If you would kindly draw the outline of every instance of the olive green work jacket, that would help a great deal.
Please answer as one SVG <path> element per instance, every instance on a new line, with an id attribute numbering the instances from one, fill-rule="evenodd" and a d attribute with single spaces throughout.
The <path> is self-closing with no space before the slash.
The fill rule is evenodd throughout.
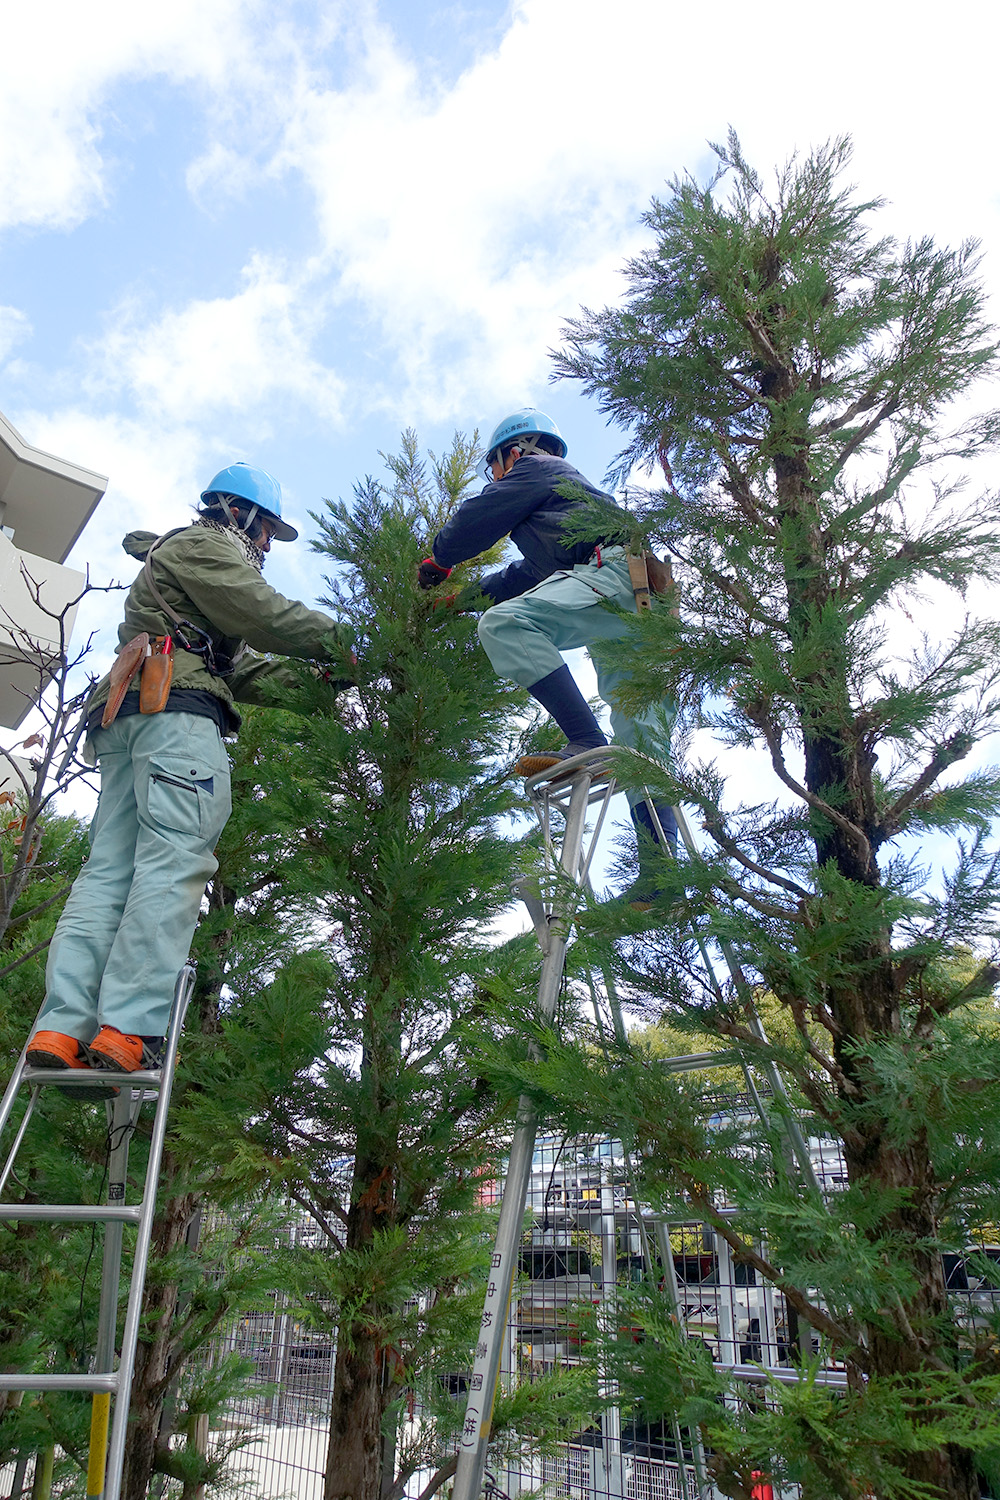
<path id="1" fill-rule="evenodd" d="M 238 540 L 212 528 L 193 524 L 168 537 L 153 555 L 151 565 L 157 590 L 178 616 L 210 635 L 217 655 L 238 659 L 232 675 L 221 677 L 210 672 L 201 656 L 176 647 L 171 689 L 197 690 L 212 693 L 226 704 L 238 726 L 239 720 L 233 701 L 273 706 L 283 690 L 294 692 L 300 680 L 289 666 L 254 655 L 254 651 L 336 663 L 348 646 L 344 630 L 332 617 L 285 597 L 268 584 L 245 556 Z M 139 633 L 176 636 L 176 625 L 155 601 L 143 570 L 133 583 L 126 598 L 123 624 L 119 627 L 119 650 Z M 122 547 L 132 556 L 142 561 L 157 538 L 154 532 L 136 531 L 125 537 Z M 108 699 L 111 679 L 106 675 L 95 687 L 85 709 L 88 715 Z"/>

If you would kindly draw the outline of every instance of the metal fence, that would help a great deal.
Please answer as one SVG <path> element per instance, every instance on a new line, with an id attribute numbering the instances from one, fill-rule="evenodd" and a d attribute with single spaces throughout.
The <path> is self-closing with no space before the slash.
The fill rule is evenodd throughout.
<path id="1" fill-rule="evenodd" d="M 613 1140 L 547 1138 L 536 1144 L 529 1192 L 530 1226 L 521 1245 L 518 1279 L 510 1308 L 501 1380 L 509 1386 L 579 1365 L 592 1318 L 609 1320 L 623 1341 L 633 1336 L 618 1310 L 621 1290 L 643 1278 L 675 1287 L 677 1311 L 689 1338 L 701 1340 L 717 1365 L 759 1385 L 764 1370 L 780 1380 L 795 1380 L 794 1363 L 807 1329 L 796 1330 L 780 1293 L 758 1282 L 752 1268 L 735 1264 L 726 1243 L 691 1218 L 655 1218 L 638 1203 L 621 1143 Z M 298 1315 L 286 1298 L 276 1293 L 269 1305 L 232 1317 L 204 1356 L 209 1364 L 236 1353 L 253 1366 L 246 1388 L 214 1421 L 210 1442 L 217 1450 L 239 1440 L 226 1465 L 226 1480 L 244 1493 L 322 1500 L 335 1351 L 332 1338 Z M 537 1492 L 580 1500 L 714 1500 L 689 1437 L 666 1422 L 643 1424 L 630 1409 L 612 1404 L 556 1451 L 538 1454 L 528 1433 L 487 1478 L 494 1500 Z M 945 1256 L 948 1284 L 962 1320 L 981 1327 L 1000 1310 L 1000 1246 L 985 1243 L 962 1255 Z M 814 1173 L 823 1191 L 836 1192 L 847 1181 L 842 1157 L 834 1141 L 808 1138 Z M 33 1463 L 0 1467 L 0 1500 L 31 1491 Z M 434 1419 L 413 1401 L 404 1412 L 400 1441 L 418 1437 Z M 304 1219 L 288 1229 L 294 1241 L 322 1244 L 316 1225 Z M 449 1381 L 456 1412 L 464 1410 L 468 1374 L 457 1370 Z M 417 1471 L 404 1491 L 408 1500 L 417 1500 L 432 1471 Z M 845 1381 L 836 1364 L 829 1364 L 824 1377 L 835 1386 Z M 172 1482 L 158 1487 L 160 1500 L 169 1500 L 180 1488 Z M 775 1494 L 762 1482 L 758 1500 L 792 1500 Z M 482 1201 L 489 1202 L 499 1184 L 483 1181 Z M 730 1119 L 739 1113 L 740 1101 L 731 1101 Z"/>
<path id="2" fill-rule="evenodd" d="M 541 1138 L 535 1147 L 529 1197 L 531 1227 L 521 1246 L 518 1283 L 510 1307 L 502 1380 L 509 1385 L 579 1365 L 589 1317 L 613 1314 L 618 1289 L 650 1276 L 664 1281 L 663 1258 L 668 1255 L 680 1314 L 690 1337 L 702 1340 L 720 1365 L 790 1373 L 794 1357 L 784 1299 L 769 1286 L 758 1284 L 752 1269 L 734 1264 L 727 1247 L 702 1225 L 689 1220 L 655 1221 L 636 1201 L 623 1148 L 614 1140 Z M 232 1350 L 252 1359 L 257 1379 L 270 1385 L 268 1393 L 242 1396 L 225 1411 L 224 1429 L 242 1428 L 250 1440 L 229 1462 L 228 1477 L 256 1486 L 263 1495 L 289 1494 L 320 1500 L 334 1359 L 333 1341 L 299 1324 L 290 1309 L 277 1300 L 272 1310 L 239 1316 L 222 1332 L 212 1358 Z M 632 1412 L 611 1407 L 556 1452 L 534 1453 L 528 1435 L 513 1458 L 493 1470 L 487 1482 L 498 1500 L 537 1491 L 584 1500 L 695 1500 L 709 1496 L 682 1435 L 665 1424 L 640 1425 Z M 830 1142 L 811 1142 L 816 1168 L 828 1187 L 843 1179 L 843 1162 Z M 414 1474 L 404 1493 L 415 1500 L 429 1479 L 429 1469 Z M 456 1407 L 464 1407 L 467 1377 L 457 1371 L 452 1382 Z M 406 1416 L 411 1429 L 428 1419 L 417 1404 Z"/>

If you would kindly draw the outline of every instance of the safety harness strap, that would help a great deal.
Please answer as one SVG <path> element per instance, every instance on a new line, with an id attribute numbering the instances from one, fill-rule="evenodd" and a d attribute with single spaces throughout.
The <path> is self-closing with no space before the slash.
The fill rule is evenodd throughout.
<path id="1" fill-rule="evenodd" d="M 154 601 L 173 623 L 175 627 L 175 639 L 182 649 L 202 657 L 206 668 L 214 676 L 229 676 L 246 650 L 244 642 L 226 670 L 218 664 L 213 641 L 209 634 L 178 615 L 161 594 L 155 582 L 151 561 L 154 552 L 169 538 L 187 529 L 182 527 L 174 529 L 156 539 L 147 552 L 144 562 L 144 576 Z"/>

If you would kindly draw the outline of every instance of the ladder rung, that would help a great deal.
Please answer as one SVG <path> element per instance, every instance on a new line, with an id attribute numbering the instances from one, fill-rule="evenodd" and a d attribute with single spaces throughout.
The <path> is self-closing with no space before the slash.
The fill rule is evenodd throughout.
<path id="1" fill-rule="evenodd" d="M 57 1205 L 0 1203 L 0 1222 L 9 1221 L 104 1222 L 138 1223 L 142 1206 L 112 1205 Z"/>
<path id="2" fill-rule="evenodd" d="M 124 1086 L 141 1087 L 145 1089 L 157 1089 L 161 1086 L 161 1071 L 139 1070 L 129 1072 L 98 1069 L 49 1069 L 26 1066 L 23 1071 L 22 1082 L 26 1084 L 89 1088 L 108 1086 L 120 1087 Z"/>
<path id="3" fill-rule="evenodd" d="M 91 1374 L 48 1374 L 28 1375 L 5 1372 L 0 1375 L 0 1391 L 14 1390 L 73 1391 L 117 1393 L 119 1386 L 119 1377 L 117 1373 Z"/>

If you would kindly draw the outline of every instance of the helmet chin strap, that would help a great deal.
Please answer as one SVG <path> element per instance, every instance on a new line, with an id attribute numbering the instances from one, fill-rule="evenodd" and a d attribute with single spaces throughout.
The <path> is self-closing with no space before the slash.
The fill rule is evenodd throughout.
<path id="1" fill-rule="evenodd" d="M 244 532 L 249 537 L 251 527 L 260 509 L 258 504 L 253 504 L 244 520 L 240 522 L 232 513 L 232 506 L 240 504 L 240 498 L 235 496 L 225 496 L 220 507 L 224 515 L 226 524 Z"/>

